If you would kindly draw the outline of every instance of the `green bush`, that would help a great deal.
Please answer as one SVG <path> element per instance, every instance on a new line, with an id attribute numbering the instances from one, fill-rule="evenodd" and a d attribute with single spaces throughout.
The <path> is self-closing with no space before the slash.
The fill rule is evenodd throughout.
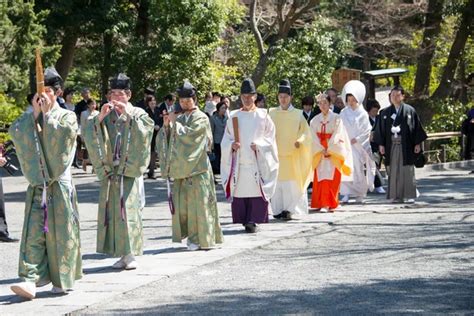
<path id="1" fill-rule="evenodd" d="M 22 114 L 23 110 L 15 105 L 13 100 L 6 95 L 0 92 L 0 144 L 4 143 L 6 140 L 10 139 L 9 135 L 4 130 L 18 117 Z"/>
<path id="2" fill-rule="evenodd" d="M 449 100 L 434 101 L 430 101 L 430 106 L 435 112 L 431 121 L 426 127 L 427 133 L 452 132 L 456 132 L 460 131 L 462 122 L 466 117 L 466 112 L 474 106 L 474 102 L 463 104 L 461 102 L 447 99 Z M 449 139 L 444 139 L 432 141 L 430 143 L 430 150 L 438 149 L 442 149 L 443 144 L 446 148 L 446 161 L 457 161 L 461 159 L 461 144 L 459 138 L 453 138 Z M 435 157 L 429 156 L 433 162 L 437 162 Z"/>

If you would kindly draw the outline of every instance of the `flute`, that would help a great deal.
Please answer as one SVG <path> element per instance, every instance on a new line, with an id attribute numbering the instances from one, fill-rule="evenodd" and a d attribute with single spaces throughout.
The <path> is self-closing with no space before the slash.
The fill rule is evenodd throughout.
<path id="1" fill-rule="evenodd" d="M 36 48 L 36 89 L 38 94 L 40 95 L 45 92 L 44 83 L 44 75 L 42 61 L 40 51 L 40 47 Z"/>

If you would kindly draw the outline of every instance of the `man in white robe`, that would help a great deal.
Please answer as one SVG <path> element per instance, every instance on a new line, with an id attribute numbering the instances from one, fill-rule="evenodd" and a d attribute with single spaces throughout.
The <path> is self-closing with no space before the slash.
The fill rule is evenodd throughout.
<path id="1" fill-rule="evenodd" d="M 275 136 L 275 127 L 266 110 L 255 107 L 256 91 L 253 81 L 249 79 L 245 79 L 242 84 L 241 91 L 242 108 L 231 112 L 221 144 L 222 155 L 221 160 L 221 177 L 226 197 L 232 202 L 232 210 L 233 222 L 243 224 L 247 233 L 255 233 L 258 229 L 257 223 L 268 223 L 269 201 L 274 194 L 279 166 Z"/>
<path id="2" fill-rule="evenodd" d="M 230 118 L 227 123 L 221 145 L 222 154 L 221 163 L 221 178 L 227 198 L 232 201 L 232 214 L 233 222 L 244 225 L 246 233 L 255 233 L 258 229 L 257 224 L 268 223 L 268 216 L 269 200 L 274 195 L 278 171 L 278 157 L 275 139 L 275 126 L 265 109 L 260 109 L 255 106 L 256 92 L 254 82 L 250 79 L 244 79 L 240 91 L 243 108 L 230 112 Z"/>

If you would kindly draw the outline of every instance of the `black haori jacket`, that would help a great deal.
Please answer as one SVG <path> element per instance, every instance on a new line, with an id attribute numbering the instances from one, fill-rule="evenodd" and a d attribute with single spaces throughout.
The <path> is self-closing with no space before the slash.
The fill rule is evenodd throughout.
<path id="1" fill-rule="evenodd" d="M 385 147 L 385 153 L 384 158 L 386 166 L 390 164 L 390 159 L 392 143 L 392 134 L 391 130 L 392 126 L 400 126 L 401 131 L 400 132 L 403 157 L 403 165 L 414 165 L 415 157 L 414 149 L 415 145 L 420 144 L 428 138 L 423 128 L 419 118 L 414 108 L 407 104 L 402 103 L 398 115 L 396 113 L 395 106 L 393 105 L 381 111 L 379 118 L 374 129 L 374 142 Z M 392 118 L 396 116 L 395 120 Z"/>

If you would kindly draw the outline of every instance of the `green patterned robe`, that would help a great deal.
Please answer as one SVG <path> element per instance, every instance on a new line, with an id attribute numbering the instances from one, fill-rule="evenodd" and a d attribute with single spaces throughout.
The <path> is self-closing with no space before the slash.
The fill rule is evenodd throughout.
<path id="1" fill-rule="evenodd" d="M 146 170 L 149 163 L 150 155 L 151 138 L 153 133 L 154 123 L 145 111 L 128 104 L 131 114 L 129 119 L 124 113 L 119 118 L 114 110 L 100 124 L 97 113 L 89 117 L 83 129 L 83 135 L 89 155 L 95 171 L 101 183 L 99 198 L 97 244 L 97 252 L 104 253 L 117 257 L 131 254 L 140 256 L 143 252 L 142 208 L 139 189 L 139 179 Z M 119 160 L 114 166 L 113 158 L 115 145 L 118 138 L 120 143 Z M 124 213 L 122 215 L 120 192 L 122 179 L 123 181 L 123 191 Z M 120 131 L 121 137 L 116 138 Z"/>
<path id="2" fill-rule="evenodd" d="M 172 128 L 164 128 L 160 130 L 157 146 L 157 151 L 160 155 L 160 165 L 162 178 L 174 178 L 172 199 L 176 213 L 172 217 L 172 242 L 180 242 L 188 236 L 189 241 L 203 248 L 213 247 L 218 243 L 222 243 L 222 233 L 219 221 L 216 199 L 214 180 L 210 163 L 206 152 L 212 142 L 212 133 L 209 120 L 203 112 L 196 110 L 190 114 L 187 122 L 184 114 L 180 115 Z"/>
<path id="3" fill-rule="evenodd" d="M 54 286 L 66 289 L 73 288 L 74 281 L 82 277 L 82 263 L 80 249 L 80 231 L 76 192 L 72 182 L 70 168 L 75 153 L 77 126 L 76 116 L 73 112 L 63 109 L 56 104 L 46 119 L 40 114 L 35 124 L 33 113 L 25 113 L 13 123 L 9 130 L 14 142 L 23 173 L 29 184 L 26 194 L 24 223 L 20 247 L 19 270 L 19 276 L 26 281 L 34 282 L 51 280 Z M 42 206 L 42 197 L 44 188 L 46 184 L 47 216 L 47 226 L 44 221 L 45 215 Z M 49 232 L 43 232 L 45 226 L 49 227 Z M 34 127 L 37 123 L 41 128 Z"/>

